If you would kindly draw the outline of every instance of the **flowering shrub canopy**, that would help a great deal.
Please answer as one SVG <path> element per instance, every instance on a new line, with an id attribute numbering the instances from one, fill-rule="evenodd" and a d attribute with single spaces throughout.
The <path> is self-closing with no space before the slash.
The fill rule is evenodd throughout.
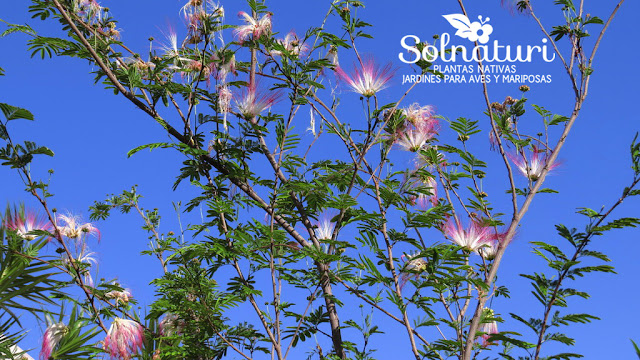
<path id="1" fill-rule="evenodd" d="M 486 82 L 481 85 L 486 107 L 476 110 L 478 121 L 439 112 L 426 95 L 414 103 L 406 95 L 420 91 L 414 85 L 397 92 L 393 83 L 396 67 L 359 51 L 361 43 L 371 37 L 362 2 L 354 0 L 329 1 L 324 21 L 305 31 L 278 32 L 286 21 L 260 1 L 249 0 L 237 17 L 228 15 L 222 2 L 187 0 L 178 12 L 185 29 L 163 28 L 166 39 L 152 40 L 148 50 L 129 47 L 112 11 L 96 0 L 31 0 L 33 17 L 60 24 L 61 34 L 39 34 L 29 26 L 9 24 L 2 36 L 17 32 L 27 33 L 33 55 L 75 57 L 89 62 L 96 79 L 167 135 L 150 144 L 139 144 L 128 157 L 146 149 L 173 149 L 183 157 L 173 189 L 187 187 L 191 196 L 174 205 L 178 213 L 193 214 L 179 229 L 163 231 L 159 209 L 148 210 L 136 186 L 94 202 L 85 218 L 53 208 L 49 182 L 37 178 L 40 155 L 53 156 L 53 151 L 14 133 L 13 120 L 35 120 L 28 110 L 0 102 L 0 159 L 8 171 L 19 176 L 37 207 L 9 207 L 2 218 L 0 235 L 0 357 L 30 357 L 18 345 L 27 331 L 19 320 L 28 313 L 43 322 L 40 359 L 287 359 L 374 359 L 378 350 L 419 359 L 569 359 L 581 356 L 564 350 L 576 342 L 557 328 L 598 320 L 594 315 L 566 311 L 574 297 L 589 297 L 570 282 L 594 272 L 613 273 L 607 255 L 592 249 L 592 242 L 613 229 L 637 226 L 640 220 L 631 216 L 612 219 L 614 210 L 626 199 L 640 194 L 640 143 L 631 143 L 632 171 L 619 172 L 629 178 L 620 196 L 599 211 L 581 208 L 586 224 L 583 231 L 557 223 L 557 239 L 531 242 L 546 267 L 522 270 L 540 307 L 507 314 L 500 306 L 509 300 L 509 290 L 497 273 L 534 199 L 555 190 L 543 187 L 549 173 L 560 165 L 560 153 L 585 103 L 599 43 L 622 3 L 604 21 L 569 0 L 556 1 L 567 21 L 547 31 L 531 1 L 501 1 L 506 9 L 539 26 L 566 70 L 576 102 L 559 115 L 527 102 L 528 86 L 520 86 L 518 94 L 496 102 Z M 157 277 L 151 283 L 153 299 L 138 299 L 138 289 L 125 288 L 118 279 L 101 277 L 99 255 L 90 249 L 114 245 L 100 227 L 115 211 L 137 217 L 148 236 L 149 249 L 142 253 L 158 260 Z M 468 41 L 485 44 L 494 30 L 487 18 L 471 23 L 466 15 L 445 17 L 461 32 Z M 507 199 L 487 194 L 482 180 L 495 173 L 507 190 Z M 411 70 L 422 75 L 443 76 L 425 58 L 413 64 Z M 353 60 L 354 67 L 344 70 L 338 58 Z M 588 49 L 582 39 L 590 34 L 598 36 Z M 494 151 L 475 153 L 476 144 L 485 144 Z M 429 44 L 415 44 L 418 53 Z"/>

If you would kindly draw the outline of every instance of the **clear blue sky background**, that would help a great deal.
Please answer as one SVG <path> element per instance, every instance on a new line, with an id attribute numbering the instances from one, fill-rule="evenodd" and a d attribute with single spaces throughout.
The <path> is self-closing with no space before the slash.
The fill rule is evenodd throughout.
<path id="1" fill-rule="evenodd" d="M 33 169 L 44 177 L 47 169 L 55 169 L 51 190 L 56 195 L 51 203 L 60 210 L 84 214 L 93 202 L 138 183 L 145 207 L 158 207 L 164 216 L 161 231 L 177 230 L 176 216 L 172 212 L 172 202 L 184 199 L 193 191 L 186 186 L 173 193 L 171 188 L 182 159 L 172 151 L 143 152 L 127 160 L 126 152 L 139 145 L 166 139 L 164 131 L 124 99 L 93 85 L 92 68 L 85 62 L 70 58 L 31 59 L 26 49 L 26 36 L 19 35 L 0 39 L 0 64 L 8 75 L 0 78 L 0 101 L 29 109 L 35 114 L 37 122 L 12 123 L 11 133 L 20 140 L 30 139 L 53 149 L 56 155 L 53 159 L 38 158 Z M 585 221 L 574 213 L 577 207 L 599 208 L 615 201 L 630 178 L 628 147 L 634 133 L 640 129 L 634 107 L 639 80 L 636 62 L 640 54 L 634 40 L 638 35 L 636 15 L 640 9 L 637 1 L 627 1 L 614 21 L 599 50 L 587 102 L 561 155 L 564 164 L 545 184 L 561 192 L 556 195 L 541 195 L 536 198 L 502 264 L 499 274 L 501 282 L 511 287 L 512 301 L 493 302 L 497 311 L 505 315 L 511 311 L 538 315 L 542 308 L 532 300 L 529 284 L 517 275 L 540 268 L 541 263 L 531 252 L 529 241 L 543 240 L 559 243 L 553 227 L 557 222 L 581 228 Z M 637 281 L 639 244 L 638 231 L 616 231 L 598 241 L 595 248 L 610 255 L 619 275 L 595 275 L 574 285 L 588 290 L 593 297 L 589 300 L 572 300 L 572 312 L 589 312 L 603 319 L 591 325 L 574 326 L 566 331 L 577 339 L 577 352 L 584 354 L 586 359 L 630 359 L 634 357 L 629 338 L 640 339 L 636 319 L 640 318 Z M 441 15 L 460 12 L 456 1 L 369 1 L 361 17 L 375 26 L 371 32 L 376 39 L 360 42 L 360 52 L 373 54 L 380 62 L 392 62 L 398 69 L 392 88 L 381 95 L 382 102 L 392 101 L 407 88 L 401 84 L 401 75 L 411 73 L 410 68 L 398 61 L 399 38 L 413 33 L 426 40 L 435 33 L 454 32 Z M 141 230 L 139 218 L 117 214 L 98 225 L 102 232 L 102 242 L 93 246 L 100 254 L 100 274 L 106 278 L 117 277 L 146 306 L 154 296 L 148 283 L 161 272 L 159 264 L 150 257 L 141 257 L 138 252 L 147 249 L 147 235 Z M 178 13 L 183 1 L 117 0 L 103 2 L 120 22 L 123 41 L 144 54 L 149 36 L 161 39 L 167 23 L 180 24 Z M 483 129 L 487 130 L 481 84 L 439 84 L 419 86 L 407 99 L 407 104 L 415 101 L 436 106 L 439 114 L 449 118 L 465 117 L 482 120 Z M 494 30 L 491 38 L 510 45 L 540 44 L 542 35 L 531 17 L 512 15 L 500 5 L 498 0 L 486 1 L 467 1 L 467 10 L 474 19 L 477 15 L 490 16 Z M 549 64 L 540 61 L 517 65 L 518 73 L 552 74 L 553 83 L 530 85 L 532 89 L 527 95 L 531 103 L 542 105 L 554 113 L 569 115 L 573 105 L 572 92 L 560 61 Z M 292 29 L 302 33 L 310 26 L 318 26 L 327 10 L 327 1 L 279 1 L 267 1 L 274 14 L 274 29 L 284 33 Z M 497 172 L 484 180 L 485 191 L 494 198 L 496 208 L 508 212 L 509 208 L 503 193 L 506 185 L 497 153 L 489 152 L 485 132 L 472 145 Z M 44 36 L 59 34 L 58 23 L 30 19 L 26 1 L 11 1 L 0 6 L 0 18 L 13 23 L 28 23 Z M 0 171 L 0 202 L 36 204 L 25 193 L 15 172 L 3 167 Z M 538 13 L 547 27 L 561 23 L 561 14 L 551 1 L 534 1 Z M 492 101 L 502 101 L 507 95 L 518 96 L 518 84 L 490 84 L 489 90 Z M 606 18 L 615 4 L 612 0 L 586 0 L 587 13 Z M 225 1 L 227 22 L 237 24 L 236 11 L 246 8 L 241 1 Z M 616 215 L 638 216 L 639 202 L 631 198 L 617 210 Z M 384 359 L 408 351 L 403 335 L 398 349 L 388 345 L 378 356 Z M 35 328 L 26 343 L 32 347 L 39 340 L 40 329 Z M 356 101 L 358 97 L 345 91 L 342 102 Z M 500 329 L 523 330 L 508 320 Z M 349 64 L 351 56 L 341 54 L 342 64 Z M 523 121 L 538 121 L 531 111 Z M 396 341 L 393 334 L 384 336 L 386 341 Z M 467 40 L 455 39 L 458 45 Z"/>

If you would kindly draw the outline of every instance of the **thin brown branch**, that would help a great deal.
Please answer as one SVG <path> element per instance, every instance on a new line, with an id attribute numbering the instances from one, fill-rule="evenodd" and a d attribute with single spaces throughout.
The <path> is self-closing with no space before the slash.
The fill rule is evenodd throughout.
<path id="1" fill-rule="evenodd" d="M 561 60 L 566 71 L 570 79 L 576 98 L 580 97 L 580 92 L 578 88 L 576 80 L 574 76 L 571 67 L 567 63 L 562 54 L 558 48 L 556 43 L 549 33 L 547 31 L 541 21 L 536 15 L 531 5 L 531 1 L 527 1 L 527 5 L 529 12 L 533 18 L 537 23 L 544 34 L 552 45 L 557 55 Z"/>

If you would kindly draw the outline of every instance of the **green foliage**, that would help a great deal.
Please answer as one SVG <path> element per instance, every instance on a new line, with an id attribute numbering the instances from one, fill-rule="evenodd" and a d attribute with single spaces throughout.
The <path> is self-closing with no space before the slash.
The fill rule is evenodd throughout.
<path id="1" fill-rule="evenodd" d="M 576 212 L 588 218 L 588 223 L 585 227 L 584 231 L 580 232 L 575 228 L 569 228 L 562 224 L 556 225 L 556 230 L 559 236 L 569 244 L 568 250 L 563 250 L 564 246 L 556 245 L 543 241 L 533 241 L 534 253 L 545 260 L 549 269 L 553 272 L 554 276 L 548 276 L 543 273 L 524 274 L 520 275 L 530 280 L 533 288 L 532 294 L 544 308 L 543 316 L 539 318 L 531 318 L 527 320 L 515 314 L 510 316 L 525 325 L 533 331 L 538 338 L 535 354 L 536 359 L 540 354 L 540 348 L 542 344 L 550 342 L 558 342 L 568 346 L 576 345 L 574 339 L 560 332 L 555 332 L 556 328 L 577 324 L 587 324 L 600 318 L 590 314 L 567 314 L 555 308 L 567 308 L 569 304 L 569 299 L 576 296 L 585 299 L 589 299 L 589 293 L 566 286 L 567 280 L 575 280 L 579 277 L 584 277 L 593 273 L 615 273 L 614 268 L 604 263 L 610 262 L 609 258 L 604 254 L 589 248 L 594 238 L 602 236 L 608 231 L 615 229 L 633 228 L 640 224 L 640 218 L 620 218 L 604 223 L 610 214 L 626 197 L 630 195 L 632 190 L 640 181 L 639 173 L 634 169 L 634 176 L 631 185 L 625 188 L 620 199 L 607 210 L 596 211 L 589 208 L 581 208 Z M 544 358 L 563 359 L 569 359 L 583 356 L 578 354 L 568 353 L 561 353 Z M 631 150 L 632 158 L 635 165 L 635 138 Z M 524 346 L 513 344 L 527 350 L 530 345 Z"/>
<path id="2" fill-rule="evenodd" d="M 636 341 L 630 340 L 632 343 L 634 347 L 634 349 L 639 359 L 640 357 L 640 349 L 636 343 L 634 342 Z"/>
<path id="3" fill-rule="evenodd" d="M 21 318 L 24 314 L 29 314 L 35 317 L 40 317 L 44 307 L 57 304 L 52 298 L 60 294 L 61 283 L 55 280 L 56 270 L 52 265 L 37 260 L 40 252 L 47 243 L 48 236 L 39 236 L 37 240 L 27 241 L 20 235 L 4 226 L 11 217 L 19 216 L 24 217 L 24 208 L 16 209 L 8 208 L 0 220 L 0 335 L 0 355 L 11 358 L 16 355 L 14 347 L 26 334 L 22 329 Z"/>
<path id="4" fill-rule="evenodd" d="M 102 353 L 102 349 L 91 345 L 95 337 L 100 334 L 98 327 L 91 325 L 91 320 L 85 317 L 78 308 L 78 306 L 74 306 L 66 322 L 66 329 L 62 337 L 57 346 L 50 356 L 51 359 L 81 359 L 94 358 L 96 354 Z M 65 318 L 61 315 L 58 321 L 63 322 Z"/>

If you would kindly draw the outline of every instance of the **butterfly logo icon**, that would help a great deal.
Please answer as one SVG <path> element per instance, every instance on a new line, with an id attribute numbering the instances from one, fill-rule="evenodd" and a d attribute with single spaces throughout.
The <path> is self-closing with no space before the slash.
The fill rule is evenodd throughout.
<path id="1" fill-rule="evenodd" d="M 453 27 L 457 29 L 455 35 L 473 42 L 477 41 L 482 44 L 486 44 L 489 40 L 489 36 L 493 31 L 493 27 L 489 24 L 490 18 L 486 17 L 483 21 L 482 16 L 478 16 L 479 21 L 471 22 L 469 21 L 468 17 L 462 14 L 448 14 L 450 15 L 442 15 Z"/>

